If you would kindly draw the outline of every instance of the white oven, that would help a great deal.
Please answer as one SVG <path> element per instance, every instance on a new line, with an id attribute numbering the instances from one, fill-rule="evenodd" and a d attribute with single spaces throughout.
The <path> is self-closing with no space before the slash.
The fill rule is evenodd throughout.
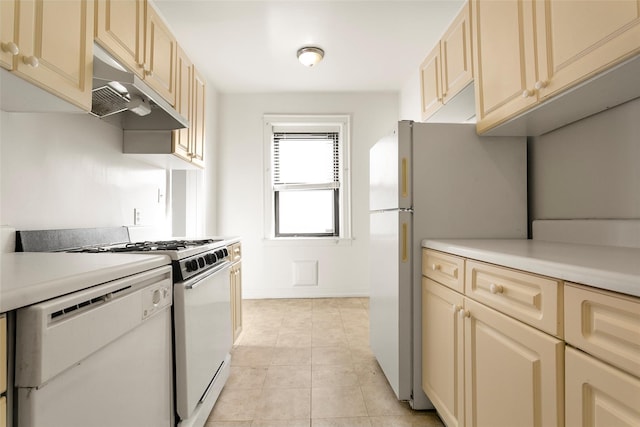
<path id="1" fill-rule="evenodd" d="M 174 313 L 176 380 L 176 409 L 180 420 L 179 427 L 203 426 L 207 419 L 229 375 L 232 341 L 229 270 L 231 263 L 225 259 L 212 268 L 189 278 L 174 285 Z"/>
<path id="2" fill-rule="evenodd" d="M 172 285 L 171 267 L 165 266 L 89 288 L 17 310 L 16 319 L 16 364 L 15 385 L 17 389 L 18 421 L 19 427 L 170 427 L 174 425 L 172 390 L 171 289 Z"/>

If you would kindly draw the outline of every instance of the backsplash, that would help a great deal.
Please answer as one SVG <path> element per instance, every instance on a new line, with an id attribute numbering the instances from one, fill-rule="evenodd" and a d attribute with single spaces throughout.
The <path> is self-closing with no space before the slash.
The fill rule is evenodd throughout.
<path id="1" fill-rule="evenodd" d="M 139 225 L 154 229 L 163 235 L 170 227 L 166 206 L 167 172 L 126 156 L 122 152 L 122 130 L 87 114 L 53 113 L 15 113 L 0 111 L 1 125 L 1 161 L 0 224 L 20 229 L 66 228 L 134 225 L 134 208 L 142 213 Z"/>

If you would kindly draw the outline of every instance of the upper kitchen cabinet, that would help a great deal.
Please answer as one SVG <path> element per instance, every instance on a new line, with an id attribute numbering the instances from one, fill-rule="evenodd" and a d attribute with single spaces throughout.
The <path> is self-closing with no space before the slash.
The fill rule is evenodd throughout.
<path id="1" fill-rule="evenodd" d="M 473 71 L 471 35 L 470 24 L 471 19 L 470 15 L 469 4 L 465 4 L 438 43 L 425 59 L 420 67 L 422 111 L 422 119 L 426 121 L 465 121 L 474 115 L 473 108 L 473 100 L 466 97 L 464 103 L 443 109 L 444 105 L 451 105 L 455 97 L 473 81 Z M 468 93 L 472 95 L 471 87 Z"/>
<path id="2" fill-rule="evenodd" d="M 19 49 L 16 43 L 15 26 L 15 1 L 12 0 L 8 1 L 0 1 L 0 66 L 6 69 L 10 70 L 13 68 L 14 56 L 19 55 Z"/>
<path id="3" fill-rule="evenodd" d="M 175 69 L 177 50 L 177 43 L 175 38 L 162 19 L 151 5 L 147 3 L 146 16 L 146 30 L 144 76 L 145 81 L 172 105 L 175 105 Z"/>
<path id="4" fill-rule="evenodd" d="M 176 110 L 190 121 L 190 127 L 173 131 L 173 154 L 199 167 L 204 167 L 204 104 L 205 86 L 204 81 L 182 49 L 178 47 L 176 74 Z"/>
<path id="5" fill-rule="evenodd" d="M 144 79 L 144 54 L 146 6 L 146 0 L 96 0 L 96 26 L 95 41 L 117 58 L 132 71 Z"/>
<path id="6" fill-rule="evenodd" d="M 58 96 L 87 111 L 91 109 L 93 29 L 94 19 L 93 0 L 24 0 L 6 1 L 2 2 L 2 66 L 11 70 L 18 76 Z M 10 34 L 14 34 L 14 39 L 10 40 Z"/>
<path id="7" fill-rule="evenodd" d="M 499 2 L 488 0 L 472 0 L 471 7 L 473 34 L 477 128 L 479 133 L 523 135 L 538 135 L 639 96 L 638 72 L 640 60 L 630 61 L 624 68 L 615 66 L 640 54 L 640 0 L 604 1 L 519 0 L 510 2 Z"/>
<path id="8" fill-rule="evenodd" d="M 153 6 L 145 0 L 97 0 L 96 22 L 97 26 L 95 34 L 96 41 L 131 70 L 143 78 L 145 82 L 160 94 L 172 106 L 176 103 L 175 82 L 175 75 L 177 52 L 177 43 L 175 38 Z"/>

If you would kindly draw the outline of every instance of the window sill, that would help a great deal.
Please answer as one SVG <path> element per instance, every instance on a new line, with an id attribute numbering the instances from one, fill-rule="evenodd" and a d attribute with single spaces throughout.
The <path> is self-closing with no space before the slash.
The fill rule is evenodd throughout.
<path id="1" fill-rule="evenodd" d="M 267 238 L 263 239 L 265 246 L 350 246 L 355 238 L 317 237 L 319 238 L 301 237 L 298 238 L 293 237 L 289 238 Z"/>

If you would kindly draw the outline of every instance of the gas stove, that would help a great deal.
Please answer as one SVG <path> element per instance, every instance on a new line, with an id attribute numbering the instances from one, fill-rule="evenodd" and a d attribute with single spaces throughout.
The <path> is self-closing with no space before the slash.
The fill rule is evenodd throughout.
<path id="1" fill-rule="evenodd" d="M 129 242 L 128 232 L 120 228 L 90 229 L 54 230 L 19 231 L 16 236 L 17 242 L 17 251 L 54 251 L 80 253 L 116 253 L 159 254 L 169 256 L 172 261 L 174 282 L 180 282 L 207 271 L 229 261 L 229 253 L 224 239 L 185 239 L 133 242 Z"/>

